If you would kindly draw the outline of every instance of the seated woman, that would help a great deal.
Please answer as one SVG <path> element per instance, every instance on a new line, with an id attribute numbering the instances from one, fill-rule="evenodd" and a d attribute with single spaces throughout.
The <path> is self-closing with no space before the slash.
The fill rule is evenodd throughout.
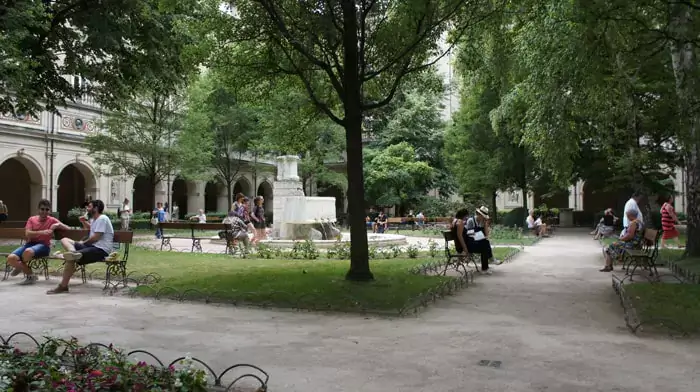
<path id="1" fill-rule="evenodd" d="M 476 214 L 468 219 L 466 223 L 467 239 L 466 243 L 467 249 L 470 253 L 478 253 L 481 257 L 481 273 L 488 275 L 492 274 L 489 268 L 489 261 L 493 259 L 493 252 L 488 237 L 490 230 L 490 219 L 488 215 L 488 208 L 484 206 L 476 209 Z"/>
<path id="2" fill-rule="evenodd" d="M 530 230 L 537 236 L 547 236 L 547 225 L 543 223 L 541 217 L 535 218 L 535 211 L 531 209 L 530 213 L 526 219 L 526 222 L 529 230 Z"/>
<path id="3" fill-rule="evenodd" d="M 466 239 L 467 237 L 465 228 L 466 222 L 469 217 L 468 209 L 464 208 L 457 211 L 450 225 L 450 229 L 454 234 L 455 240 L 454 240 L 457 253 L 466 256 L 467 254 L 467 250 Z"/>
<path id="4" fill-rule="evenodd" d="M 638 212 L 635 210 L 628 210 L 626 214 L 629 221 L 629 225 L 624 235 L 617 241 L 605 248 L 604 252 L 606 263 L 605 267 L 599 271 L 604 272 L 609 272 L 613 270 L 613 261 L 621 258 L 625 249 L 633 249 L 639 246 L 643 237 L 643 225 L 638 219 Z"/>
<path id="5" fill-rule="evenodd" d="M 605 209 L 604 215 L 601 219 L 597 225 L 595 229 L 591 234 L 594 235 L 594 240 L 598 240 L 598 239 L 611 236 L 613 232 L 615 222 L 617 222 L 618 218 L 614 216 L 612 208 Z"/>

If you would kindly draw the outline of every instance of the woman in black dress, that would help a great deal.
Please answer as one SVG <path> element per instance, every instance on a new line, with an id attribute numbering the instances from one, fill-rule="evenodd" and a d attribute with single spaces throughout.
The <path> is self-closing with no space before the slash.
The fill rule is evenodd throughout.
<path id="1" fill-rule="evenodd" d="M 263 196 L 257 196 L 254 200 L 253 214 L 251 214 L 251 220 L 253 221 L 256 232 L 256 236 L 257 240 L 265 239 L 266 235 L 265 230 L 266 230 L 265 215 L 263 204 L 264 200 Z"/>

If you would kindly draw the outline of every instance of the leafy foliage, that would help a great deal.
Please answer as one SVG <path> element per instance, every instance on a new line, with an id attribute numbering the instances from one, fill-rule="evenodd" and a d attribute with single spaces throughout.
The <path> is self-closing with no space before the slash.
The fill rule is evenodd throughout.
<path id="1" fill-rule="evenodd" d="M 375 151 L 370 150 L 366 152 L 365 175 L 367 192 L 376 205 L 392 205 L 403 206 L 407 204 L 414 205 L 424 195 L 427 185 L 431 183 L 431 178 L 434 174 L 434 170 L 428 163 L 419 160 L 414 148 L 406 142 L 388 146 L 385 150 Z"/>
<path id="2" fill-rule="evenodd" d="M 116 170 L 122 174 L 134 177 L 143 176 L 147 178 L 154 189 L 156 185 L 179 167 L 182 155 L 176 145 L 177 134 L 181 128 L 180 97 L 162 94 L 156 91 L 146 91 L 133 100 L 127 100 L 121 109 L 107 112 L 104 120 L 100 126 L 102 131 L 88 135 L 85 140 L 86 146 L 93 159 L 104 170 Z"/>
<path id="3" fill-rule="evenodd" d="M 186 31 L 174 28 L 185 18 L 195 18 L 198 12 L 194 1 L 182 1 L 166 5 L 162 0 L 108 0 L 98 1 L 71 0 L 65 1 L 20 0 L 7 3 L 0 7 L 0 45 L 3 49 L 3 57 L 0 63 L 0 112 L 21 113 L 38 111 L 43 107 L 54 112 L 68 101 L 78 101 L 86 94 L 95 94 L 102 104 L 110 108 L 118 107 L 124 97 L 129 97 L 147 81 L 158 80 L 163 90 L 172 91 L 192 69 L 192 62 L 182 61 L 181 55 L 190 38 Z M 73 83 L 71 74 L 82 79 L 80 83 Z"/>

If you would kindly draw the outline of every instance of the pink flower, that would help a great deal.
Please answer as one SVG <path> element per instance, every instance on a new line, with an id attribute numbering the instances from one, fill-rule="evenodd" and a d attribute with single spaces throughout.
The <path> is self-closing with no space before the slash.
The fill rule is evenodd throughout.
<path id="1" fill-rule="evenodd" d="M 95 377 L 99 377 L 103 375 L 103 372 L 99 370 L 94 370 L 90 372 L 90 375 Z"/>

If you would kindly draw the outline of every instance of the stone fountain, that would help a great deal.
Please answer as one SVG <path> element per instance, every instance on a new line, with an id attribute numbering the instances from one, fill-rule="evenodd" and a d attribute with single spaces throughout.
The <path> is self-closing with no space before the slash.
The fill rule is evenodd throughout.
<path id="1" fill-rule="evenodd" d="M 273 197 L 275 201 L 273 211 L 274 223 L 271 237 L 276 240 L 337 240 L 341 232 L 335 227 L 336 219 L 335 197 L 313 197 L 304 195 L 303 186 L 298 175 L 298 156 L 277 156 L 277 175 L 276 180 L 273 184 Z"/>
<path id="2" fill-rule="evenodd" d="M 274 223 L 272 228 L 271 237 L 261 242 L 270 246 L 280 248 L 292 248 L 296 241 L 313 240 L 317 247 L 322 249 L 335 246 L 338 242 L 350 242 L 350 234 L 340 232 L 335 226 L 336 220 L 336 205 L 334 197 L 319 197 L 305 196 L 302 183 L 298 175 L 298 164 L 299 158 L 295 156 L 281 156 L 276 158 L 277 164 L 277 177 L 273 184 L 273 197 L 274 201 L 273 214 Z M 406 237 L 401 235 L 386 233 L 382 234 L 368 234 L 368 239 L 370 246 L 382 247 L 396 245 L 401 246 L 407 244 Z M 216 237 L 210 242 L 221 244 L 226 242 Z"/>

